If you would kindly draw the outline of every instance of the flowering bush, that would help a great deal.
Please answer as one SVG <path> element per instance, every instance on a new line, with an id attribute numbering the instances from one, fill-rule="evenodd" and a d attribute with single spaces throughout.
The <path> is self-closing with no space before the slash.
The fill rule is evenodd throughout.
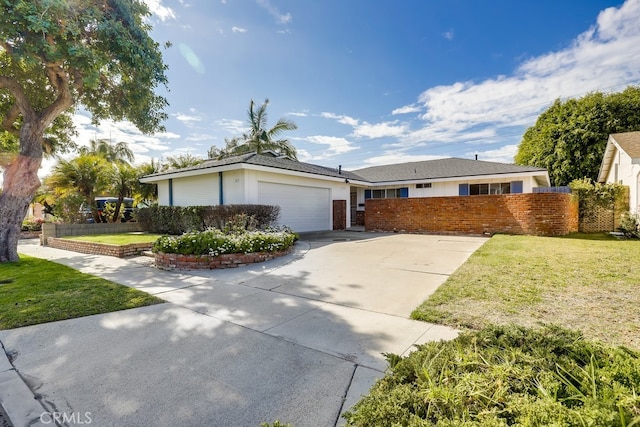
<path id="1" fill-rule="evenodd" d="M 186 233 L 180 236 L 163 236 L 156 241 L 153 246 L 153 252 L 172 253 L 184 255 L 202 255 L 217 256 L 222 254 L 235 253 L 274 252 L 286 250 L 294 244 L 297 239 L 297 235 L 287 230 L 249 231 L 226 233 L 218 229 L 209 229 L 202 232 L 194 232 Z"/>
<path id="2" fill-rule="evenodd" d="M 21 228 L 21 231 L 41 231 L 42 225 L 45 221 L 41 218 L 29 217 L 23 221 Z"/>

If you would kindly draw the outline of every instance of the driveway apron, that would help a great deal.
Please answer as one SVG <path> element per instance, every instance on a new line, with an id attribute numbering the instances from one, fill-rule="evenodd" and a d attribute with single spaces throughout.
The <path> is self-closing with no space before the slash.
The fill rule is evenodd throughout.
<path id="1" fill-rule="evenodd" d="M 166 272 L 153 268 L 151 258 L 139 257 L 124 259 L 74 253 L 41 246 L 32 241 L 21 241 L 19 252 L 47 259 L 159 296 L 167 302 L 163 304 L 5 331 L 0 331 L 0 341 L 9 360 L 0 356 L 0 400 L 15 425 L 48 425 L 53 413 L 66 418 L 68 424 L 92 423 L 101 426 L 162 426 L 166 425 L 255 426 L 277 420 L 299 426 L 341 426 L 340 414 L 354 404 L 384 372 L 387 366 L 382 353 L 406 354 L 415 344 L 456 337 L 457 330 L 408 319 L 409 314 L 457 269 L 487 239 L 480 237 L 386 234 L 380 233 L 336 232 L 304 235 L 292 254 L 264 263 L 227 270 Z"/>

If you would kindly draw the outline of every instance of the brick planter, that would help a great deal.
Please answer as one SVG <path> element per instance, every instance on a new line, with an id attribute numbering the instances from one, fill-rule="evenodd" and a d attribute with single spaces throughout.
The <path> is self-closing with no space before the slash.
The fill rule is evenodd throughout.
<path id="1" fill-rule="evenodd" d="M 87 254 L 112 256 L 122 258 L 137 255 L 141 255 L 143 252 L 151 250 L 153 243 L 139 243 L 124 245 L 117 245 L 79 241 L 52 237 L 48 237 L 47 242 L 48 246 L 58 249 L 67 250 Z"/>
<path id="2" fill-rule="evenodd" d="M 165 270 L 172 270 L 177 269 L 184 270 L 207 269 L 214 269 L 235 268 L 245 266 L 249 264 L 263 262 L 291 253 L 293 246 L 284 251 L 274 252 L 262 252 L 243 254 L 245 253 L 224 254 L 216 256 L 200 255 L 184 255 L 169 253 L 155 253 L 155 264 L 157 268 Z"/>

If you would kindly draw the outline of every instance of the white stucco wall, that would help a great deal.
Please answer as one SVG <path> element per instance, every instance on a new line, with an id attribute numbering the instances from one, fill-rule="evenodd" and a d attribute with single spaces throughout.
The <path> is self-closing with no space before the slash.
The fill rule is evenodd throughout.
<path id="1" fill-rule="evenodd" d="M 162 206 L 166 206 L 169 205 L 169 183 L 168 179 L 163 181 L 159 181 L 157 184 L 158 192 L 158 204 Z"/>
<path id="2" fill-rule="evenodd" d="M 633 164 L 633 160 L 628 154 L 616 147 L 615 153 L 606 179 L 606 183 L 618 183 L 629 187 L 629 203 L 630 211 L 636 213 L 640 212 L 640 164 Z"/>
<path id="3" fill-rule="evenodd" d="M 531 193 L 534 187 L 538 187 L 534 177 L 527 176 L 523 177 L 517 177 L 501 176 L 503 177 L 477 179 L 471 180 L 467 179 L 457 180 L 452 180 L 437 182 L 424 180 L 424 182 L 431 182 L 431 188 L 416 188 L 416 183 L 412 183 L 375 187 L 367 187 L 378 189 L 395 189 L 404 187 L 408 187 L 408 193 L 410 198 L 428 197 L 447 197 L 459 195 L 459 185 L 464 183 L 471 184 L 486 184 L 519 181 L 523 181 L 523 193 Z M 363 204 L 365 200 L 365 188 L 357 188 L 358 205 Z M 364 210 L 364 206 L 359 206 L 357 210 Z"/>
<path id="4" fill-rule="evenodd" d="M 173 206 L 200 206 L 217 205 L 219 202 L 219 183 L 218 174 L 212 174 L 184 177 L 177 179 L 173 179 Z"/>

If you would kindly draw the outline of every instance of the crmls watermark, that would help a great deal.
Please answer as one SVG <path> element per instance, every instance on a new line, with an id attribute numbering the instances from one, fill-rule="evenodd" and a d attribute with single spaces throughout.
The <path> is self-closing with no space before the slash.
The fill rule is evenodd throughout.
<path id="1" fill-rule="evenodd" d="M 83 412 L 85 413 L 77 412 L 68 413 L 64 412 L 44 412 L 39 416 L 40 421 L 44 424 L 54 424 L 75 425 L 92 424 L 92 416 L 91 412 Z"/>

